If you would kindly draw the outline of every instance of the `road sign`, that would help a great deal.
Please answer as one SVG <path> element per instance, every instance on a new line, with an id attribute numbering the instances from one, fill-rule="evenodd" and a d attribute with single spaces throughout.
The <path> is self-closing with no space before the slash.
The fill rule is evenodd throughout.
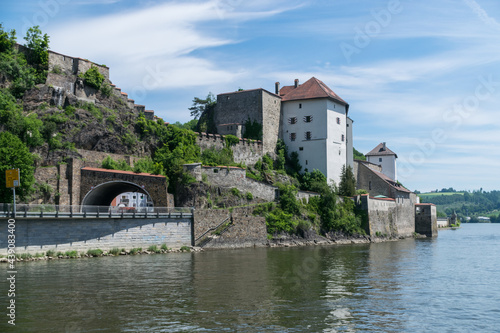
<path id="1" fill-rule="evenodd" d="M 18 169 L 8 169 L 10 170 L 6 170 L 6 187 L 8 188 L 12 188 L 19 187 L 20 185 L 20 170 Z"/>

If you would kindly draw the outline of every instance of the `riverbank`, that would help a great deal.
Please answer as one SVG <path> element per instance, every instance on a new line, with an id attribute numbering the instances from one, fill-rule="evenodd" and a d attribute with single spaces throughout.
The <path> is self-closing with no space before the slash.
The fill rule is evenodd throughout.
<path id="1" fill-rule="evenodd" d="M 24 253 L 16 255 L 15 262 L 23 262 L 68 259 L 78 259 L 102 257 L 126 256 L 162 254 L 192 252 L 201 252 L 207 250 L 237 249 L 257 247 L 263 248 L 296 247 L 318 246 L 341 245 L 360 244 L 390 242 L 405 239 L 405 237 L 394 238 L 392 237 L 372 237 L 365 235 L 347 235 L 339 232 L 326 234 L 326 237 L 319 235 L 314 232 L 307 232 L 304 236 L 284 234 L 276 235 L 265 243 L 249 245 L 245 243 L 239 244 L 232 243 L 228 244 L 219 244 L 215 246 L 204 248 L 193 246 L 189 247 L 185 246 L 175 249 L 163 246 L 159 247 L 153 246 L 144 251 L 142 248 L 134 248 L 129 250 L 123 249 L 113 249 L 109 251 L 103 251 L 99 249 L 91 250 L 84 252 L 71 251 L 61 252 L 50 251 L 33 254 Z M 8 256 L 0 257 L 0 264 L 9 262 Z M 426 238 L 426 236 L 416 234 L 412 238 Z"/>

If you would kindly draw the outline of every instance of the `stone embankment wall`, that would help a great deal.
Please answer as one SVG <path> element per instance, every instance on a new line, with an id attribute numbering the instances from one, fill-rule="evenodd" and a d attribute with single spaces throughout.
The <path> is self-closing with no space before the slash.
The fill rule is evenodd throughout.
<path id="1" fill-rule="evenodd" d="M 139 248 L 145 250 L 152 245 L 160 246 L 164 244 L 171 248 L 179 248 L 183 246 L 191 246 L 192 224 L 191 218 L 177 219 L 46 219 L 42 218 L 32 219 L 16 218 L 16 253 L 39 253 L 51 250 L 58 252 L 72 251 L 85 252 L 90 249 L 110 250 L 114 248 L 126 249 Z M 7 255 L 7 237 L 1 237 L 0 242 L 0 255 Z M 7 224 L 7 219 L 0 219 L 0 224 L 4 226 Z"/>
<path id="2" fill-rule="evenodd" d="M 252 215 L 253 207 L 242 207 L 240 208 L 234 208 L 232 211 L 228 209 L 212 210 L 195 210 L 194 215 L 194 240 L 198 238 L 211 228 L 214 228 L 227 219 L 232 224 L 222 234 L 211 239 L 203 248 L 237 248 L 263 246 L 267 244 L 267 232 L 265 218 Z"/>
<path id="3" fill-rule="evenodd" d="M 357 196 L 356 203 L 359 207 L 367 212 L 368 216 L 368 224 L 366 232 L 372 237 L 382 235 L 393 237 L 411 237 L 415 231 L 415 210 L 414 205 L 408 201 L 398 203 L 393 199 L 380 199 L 372 198 L 367 195 Z"/>
<path id="4" fill-rule="evenodd" d="M 425 235 L 428 237 L 436 237 L 438 234 L 437 213 L 436 206 L 432 204 L 416 204 L 415 207 L 415 232 L 419 234 Z"/>
<path id="5" fill-rule="evenodd" d="M 237 164 L 243 162 L 247 165 L 252 165 L 256 163 L 264 155 L 263 150 L 263 146 L 261 141 L 257 141 L 244 139 L 240 139 L 239 143 L 231 147 L 233 154 L 234 159 Z M 196 133 L 198 136 L 198 144 L 202 150 L 207 149 L 214 147 L 219 150 L 225 147 L 225 135 L 202 133 Z"/>

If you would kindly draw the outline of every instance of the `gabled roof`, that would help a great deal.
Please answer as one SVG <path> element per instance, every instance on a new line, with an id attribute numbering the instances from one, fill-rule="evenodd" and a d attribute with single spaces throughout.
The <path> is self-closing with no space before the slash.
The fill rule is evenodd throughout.
<path id="1" fill-rule="evenodd" d="M 396 182 L 389 177 L 384 174 L 373 169 L 367 167 L 368 169 L 369 170 L 388 184 L 395 189 L 401 192 L 411 193 L 413 192 L 407 189 L 402 185 L 401 184 Z"/>
<path id="2" fill-rule="evenodd" d="M 280 94 L 283 102 L 287 101 L 298 100 L 312 99 L 323 98 L 329 98 L 347 106 L 348 104 L 334 92 L 325 84 L 321 81 L 313 77 L 296 88 L 293 86 L 285 86 L 280 89 Z"/>
<path id="3" fill-rule="evenodd" d="M 380 143 L 380 144 L 376 146 L 373 150 L 366 154 L 365 156 L 388 156 L 393 155 L 397 158 L 398 158 L 396 153 L 395 153 L 388 148 L 386 147 L 385 143 Z"/>

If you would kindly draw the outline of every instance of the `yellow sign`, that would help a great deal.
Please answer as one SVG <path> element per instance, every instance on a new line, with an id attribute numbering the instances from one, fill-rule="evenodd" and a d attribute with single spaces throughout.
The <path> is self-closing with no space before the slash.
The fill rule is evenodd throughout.
<path id="1" fill-rule="evenodd" d="M 6 170 L 6 187 L 8 188 L 19 187 L 20 185 L 20 170 L 18 169 L 9 169 L 11 170 Z"/>

